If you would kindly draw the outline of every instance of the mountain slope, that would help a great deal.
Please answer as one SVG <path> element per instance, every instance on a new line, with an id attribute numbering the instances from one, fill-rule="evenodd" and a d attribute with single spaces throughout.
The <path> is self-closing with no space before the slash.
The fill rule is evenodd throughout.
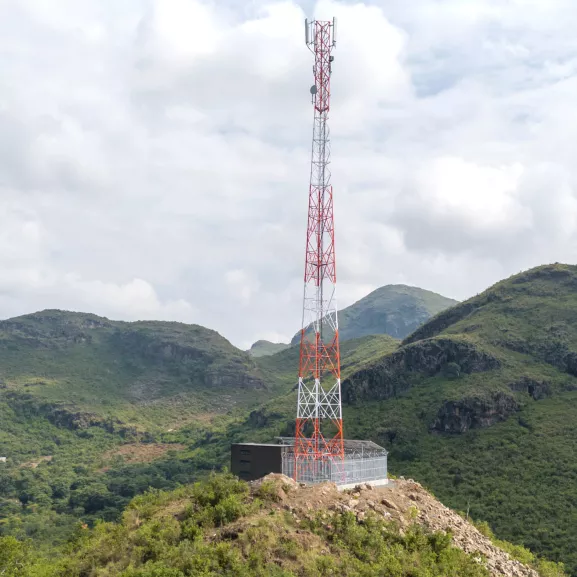
<path id="1" fill-rule="evenodd" d="M 387 334 L 398 339 L 403 339 L 436 314 L 456 304 L 457 301 L 423 289 L 402 285 L 387 285 L 376 290 L 350 306 L 338 312 L 339 324 L 339 334 L 341 341 L 347 340 L 373 334 Z M 293 337 L 291 344 L 295 344 L 300 341 L 300 332 Z"/>
<path id="2" fill-rule="evenodd" d="M 541 266 L 496 284 L 482 294 L 437 315 L 405 340 L 401 349 L 351 376 L 343 385 L 343 393 L 351 405 L 349 414 L 355 425 L 355 434 L 376 437 L 386 444 L 399 468 L 428 484 L 449 505 L 463 509 L 470 505 L 472 515 L 488 520 L 499 535 L 566 562 L 573 575 L 577 573 L 577 554 L 572 544 L 577 540 L 577 444 L 577 360 L 577 267 L 565 265 Z"/>
<path id="3" fill-rule="evenodd" d="M 371 439 L 389 448 L 391 471 L 421 480 L 451 507 L 469 511 L 473 518 L 486 519 L 499 536 L 524 545 L 552 559 L 565 561 L 574 577 L 577 571 L 577 481 L 577 270 L 577 266 L 551 265 L 536 268 L 501 282 L 476 297 L 438 314 L 406 339 L 400 348 L 388 351 L 344 376 L 343 388 L 345 436 Z M 227 431 L 231 438 L 265 440 L 294 428 L 294 393 L 254 410 L 244 424 Z"/>
<path id="4" fill-rule="evenodd" d="M 270 394 L 255 363 L 250 356 L 234 347 L 216 332 L 200 326 L 165 322 L 118 322 L 88 314 L 49 310 L 0 322 L 0 381 L 5 394 L 25 395 L 46 403 L 54 403 L 61 409 L 84 412 L 149 427 L 153 425 L 173 427 L 204 414 L 227 412 L 233 406 L 251 404 L 250 391 Z"/>
<path id="5" fill-rule="evenodd" d="M 458 577 L 528 577 L 563 576 L 561 568 L 535 559 L 527 559 L 534 568 L 514 560 L 456 514 L 447 510 L 416 483 L 400 481 L 396 487 L 342 493 L 329 484 L 304 489 L 287 477 L 271 476 L 250 486 L 229 476 L 213 476 L 208 482 L 183 487 L 173 492 L 153 492 L 135 499 L 129 506 L 119 524 L 101 524 L 93 531 L 80 530 L 62 558 L 36 559 L 15 540 L 1 539 L 0 570 L 4 574 L 31 577 L 41 574 L 45 577 L 115 575 L 126 577 L 184 577 L 188 575 L 249 577 L 340 576 L 444 577 L 451 575 Z"/>
<path id="6" fill-rule="evenodd" d="M 268 386 L 253 359 L 215 332 L 200 326 L 158 322 L 117 322 L 88 314 L 49 310 L 0 322 L 0 456 L 7 459 L 0 463 L 0 535 L 27 535 L 35 539 L 35 547 L 47 547 L 68 539 L 78 519 L 89 524 L 100 518 L 115 519 L 128 499 L 150 487 L 169 488 L 197 476 L 213 466 L 191 458 L 189 446 L 206 428 L 228 418 L 236 410 L 248 408 L 274 395 L 274 386 Z M 186 426 L 186 436 L 178 434 Z"/>

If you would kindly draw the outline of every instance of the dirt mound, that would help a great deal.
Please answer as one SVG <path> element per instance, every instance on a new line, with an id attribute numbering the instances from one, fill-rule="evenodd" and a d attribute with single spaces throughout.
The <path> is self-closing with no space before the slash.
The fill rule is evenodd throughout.
<path id="1" fill-rule="evenodd" d="M 339 491 L 334 483 L 324 483 L 312 486 L 297 483 L 292 479 L 280 474 L 271 474 L 251 484 L 251 490 L 256 493 L 266 487 L 268 492 L 274 494 L 277 507 L 288 511 L 297 519 L 312 518 L 316 511 L 323 509 L 342 512 L 347 511 L 354 512 L 358 519 L 362 519 L 371 511 L 398 522 L 401 528 L 405 528 L 415 521 L 435 531 L 451 532 L 455 546 L 471 554 L 479 554 L 479 560 L 485 557 L 487 566 L 492 575 L 496 577 L 540 577 L 536 571 L 511 558 L 508 554 L 494 545 L 470 523 L 438 501 L 418 483 L 412 480 L 395 480 L 388 486 L 373 487 L 369 485 L 360 485 L 351 490 Z"/>

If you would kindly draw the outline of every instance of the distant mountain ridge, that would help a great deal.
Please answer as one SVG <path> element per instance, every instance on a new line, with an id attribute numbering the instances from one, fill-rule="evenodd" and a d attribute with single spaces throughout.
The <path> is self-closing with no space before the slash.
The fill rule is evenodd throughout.
<path id="1" fill-rule="evenodd" d="M 290 347 L 292 345 L 285 343 L 275 343 L 265 340 L 260 340 L 255 342 L 247 352 L 253 357 L 260 357 L 274 354 L 283 350 Z"/>
<path id="2" fill-rule="evenodd" d="M 56 310 L 45 310 L 0 322 L 0 381 L 4 390 L 13 394 L 25 393 L 45 402 L 54 402 L 60 409 L 65 405 L 75 410 L 118 417 L 127 422 L 138 421 L 149 424 L 149 420 L 171 423 L 205 412 L 226 412 L 238 402 L 244 402 L 245 391 L 253 389 L 266 393 L 267 387 L 254 360 L 246 353 L 239 350 L 217 332 L 198 325 L 189 325 L 177 322 L 145 321 L 130 322 L 114 321 L 91 314 Z M 176 401 L 182 409 L 178 413 L 171 409 Z"/>
<path id="3" fill-rule="evenodd" d="M 339 311 L 338 315 L 340 340 L 344 341 L 374 334 L 387 334 L 397 339 L 403 339 L 413 332 L 436 314 L 457 304 L 458 301 L 421 288 L 399 284 L 382 286 L 353 304 Z M 297 344 L 300 340 L 300 330 L 292 339 L 291 344 Z"/>

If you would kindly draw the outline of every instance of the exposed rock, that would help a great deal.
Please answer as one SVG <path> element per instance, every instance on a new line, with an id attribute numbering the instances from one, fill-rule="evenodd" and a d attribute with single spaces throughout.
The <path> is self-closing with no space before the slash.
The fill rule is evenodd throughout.
<path id="1" fill-rule="evenodd" d="M 285 416 L 279 413 L 273 412 L 268 413 L 266 409 L 261 408 L 253 410 L 249 415 L 248 420 L 249 425 L 253 428 L 263 428 L 267 426 L 272 422 L 276 420 L 280 420 L 285 418 Z"/>
<path id="2" fill-rule="evenodd" d="M 244 359 L 235 356 L 226 360 L 212 352 L 209 347 L 192 342 L 188 343 L 173 342 L 163 339 L 159 333 L 153 333 L 137 328 L 132 329 L 124 327 L 115 331 L 111 338 L 114 345 L 120 349 L 126 350 L 132 355 L 137 355 L 147 362 L 159 365 L 174 372 L 185 375 L 196 381 L 208 387 L 236 388 L 249 389 L 265 389 L 266 385 L 263 379 L 257 375 L 256 366 L 248 356 Z M 212 331 L 201 329 L 209 335 Z"/>
<path id="3" fill-rule="evenodd" d="M 539 400 L 550 396 L 551 392 L 551 387 L 549 382 L 545 381 L 538 381 L 526 376 L 514 382 L 509 384 L 510 390 L 527 393 L 535 400 Z"/>
<path id="4" fill-rule="evenodd" d="M 513 396 L 498 391 L 489 397 L 471 397 L 462 399 L 458 401 L 446 401 L 440 408 L 434 421 L 430 426 L 430 431 L 446 433 L 463 433 L 471 429 L 488 427 L 507 418 L 521 408 L 518 402 Z"/>
<path id="5" fill-rule="evenodd" d="M 252 488 L 256 488 L 260 487 L 263 483 L 268 482 L 273 482 L 281 488 L 286 492 L 287 492 L 299 489 L 302 486 L 307 486 L 303 483 L 298 483 L 293 479 L 283 474 L 279 473 L 271 473 L 260 479 L 250 482 L 249 484 Z"/>
<path id="6" fill-rule="evenodd" d="M 79 431 L 94 427 L 99 427 L 110 433 L 117 433 L 125 437 L 138 438 L 145 441 L 153 439 L 149 433 L 141 433 L 136 427 L 127 425 L 120 420 L 112 417 L 105 418 L 95 414 L 81 411 L 64 405 L 54 404 L 40 401 L 31 395 L 17 392 L 11 392 L 6 395 L 6 399 L 10 407 L 18 414 L 43 416 L 55 426 L 72 430 Z"/>
<path id="7" fill-rule="evenodd" d="M 384 400 L 396 396 L 409 388 L 412 376 L 419 373 L 431 377 L 441 372 L 451 363 L 457 364 L 461 373 L 467 374 L 492 370 L 500 367 L 499 360 L 467 341 L 448 338 L 436 338 L 408 345 L 383 358 L 378 362 L 354 374 L 343 382 L 342 393 L 344 402 L 353 403 L 362 400 Z"/>
<path id="8" fill-rule="evenodd" d="M 380 502 L 388 508 L 393 510 L 397 510 L 398 509 L 396 505 L 390 501 L 384 498 Z"/>

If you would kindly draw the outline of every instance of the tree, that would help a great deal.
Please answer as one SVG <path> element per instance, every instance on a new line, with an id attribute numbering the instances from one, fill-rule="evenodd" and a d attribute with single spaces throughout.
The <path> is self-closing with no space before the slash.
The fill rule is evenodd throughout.
<path id="1" fill-rule="evenodd" d="M 30 553 L 28 544 L 19 541 L 13 537 L 0 537 L 0 576 L 5 577 L 24 577 L 25 571 L 29 566 L 29 561 Z"/>

